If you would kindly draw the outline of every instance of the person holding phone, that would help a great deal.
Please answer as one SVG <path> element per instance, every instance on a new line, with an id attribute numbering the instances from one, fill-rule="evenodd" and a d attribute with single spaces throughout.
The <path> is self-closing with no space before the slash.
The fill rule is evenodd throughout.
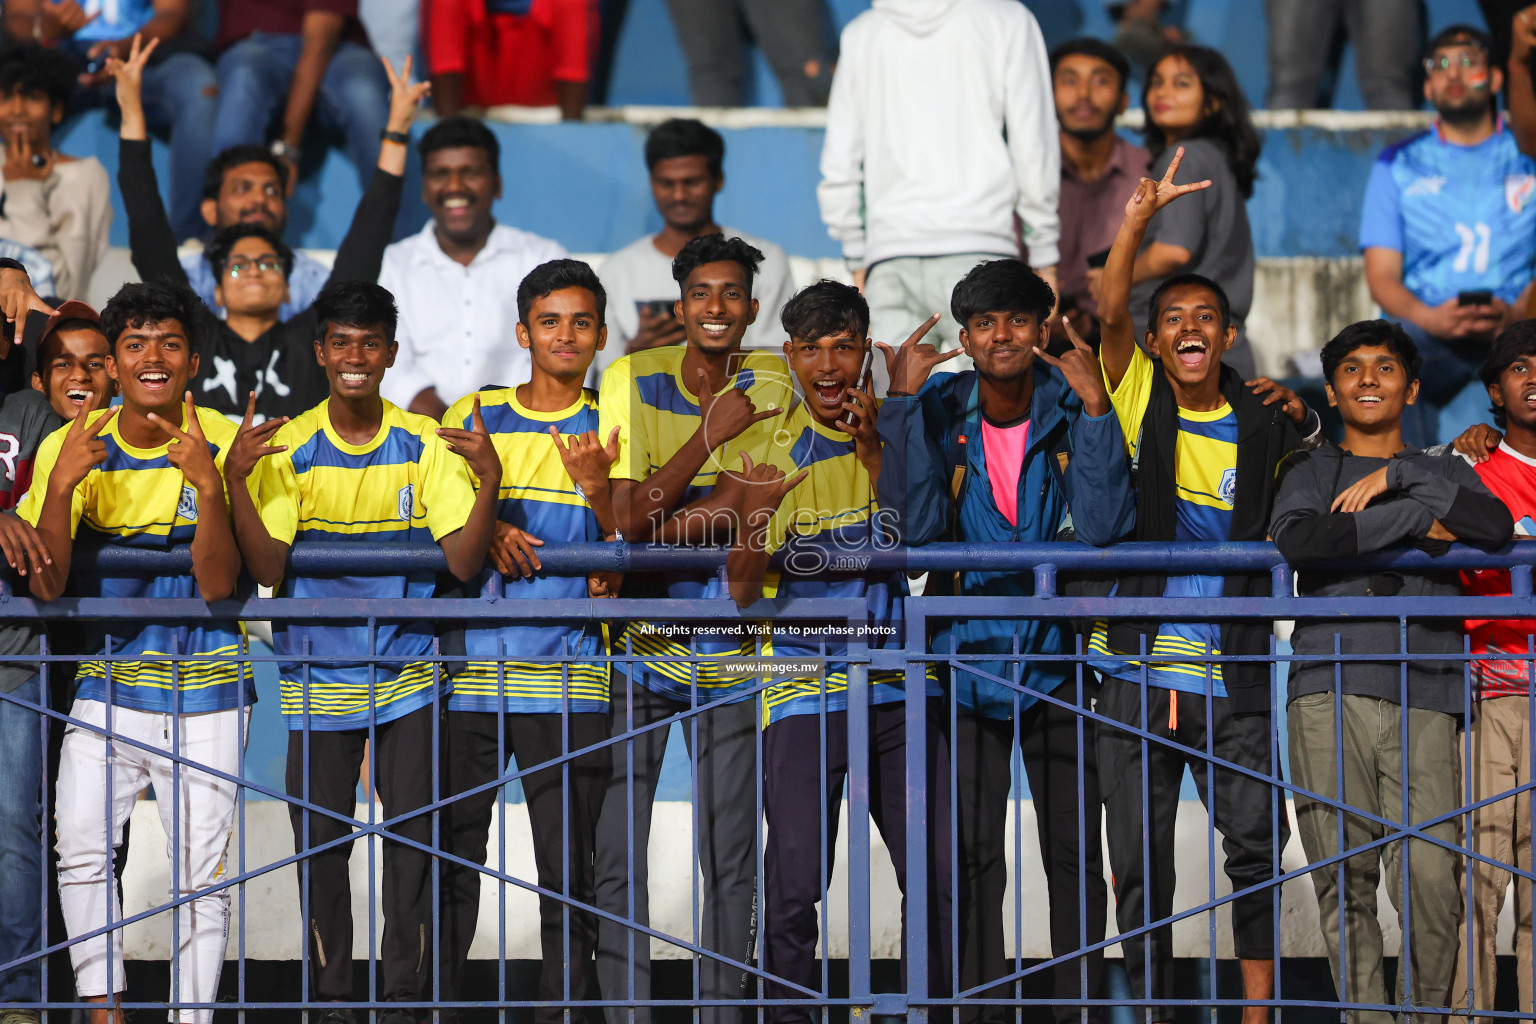
<path id="1" fill-rule="evenodd" d="M 1536 161 L 1522 153 L 1494 103 L 1504 75 L 1491 61 L 1492 45 L 1486 33 L 1459 24 L 1443 30 L 1428 44 L 1424 96 L 1436 109 L 1434 127 L 1384 150 L 1374 165 L 1365 196 L 1359 240 L 1371 295 L 1388 317 L 1402 323 L 1424 360 L 1419 400 L 1405 412 L 1403 428 L 1406 442 L 1421 447 L 1449 440 L 1469 424 L 1489 422 L 1489 401 L 1478 374 L 1492 339 L 1522 314 L 1528 297 L 1536 248 Z"/>
<path id="2" fill-rule="evenodd" d="M 611 338 L 594 363 L 598 374 L 624 354 L 685 342 L 683 323 L 674 310 L 678 290 L 672 275 L 672 261 L 690 239 L 717 232 L 729 237 L 740 237 L 765 255 L 752 290 L 761 303 L 759 317 L 748 330 L 742 347 L 779 349 L 785 337 L 778 327 L 780 311 L 794 291 L 785 250 L 769 241 L 715 223 L 714 200 L 724 186 L 724 141 L 717 131 L 693 119 L 671 119 L 655 127 L 646 138 L 645 155 L 654 203 L 664 222 L 661 232 L 645 235 L 611 255 L 598 271 L 609 296 L 608 323 Z"/>

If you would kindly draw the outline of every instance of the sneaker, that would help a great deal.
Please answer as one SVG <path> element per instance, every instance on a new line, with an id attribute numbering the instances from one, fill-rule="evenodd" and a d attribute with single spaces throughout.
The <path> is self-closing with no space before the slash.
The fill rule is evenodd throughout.
<path id="1" fill-rule="evenodd" d="M 11 1009 L 0 1009 L 0 1024 L 40 1024 L 40 1016 L 38 1011 L 26 1009 L 13 1008 Z"/>

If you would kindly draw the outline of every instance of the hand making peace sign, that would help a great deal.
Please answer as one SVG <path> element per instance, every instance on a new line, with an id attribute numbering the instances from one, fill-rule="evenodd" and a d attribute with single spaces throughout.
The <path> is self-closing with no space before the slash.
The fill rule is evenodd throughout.
<path id="1" fill-rule="evenodd" d="M 287 445 L 270 445 L 266 442 L 279 428 L 288 422 L 288 417 L 269 419 L 259 425 L 253 426 L 255 407 L 255 391 L 250 391 L 247 406 L 241 425 L 226 457 L 225 466 L 225 478 L 232 482 L 245 480 L 261 458 L 289 450 Z"/>
<path id="2" fill-rule="evenodd" d="M 184 391 L 185 411 L 185 429 L 179 429 L 167 420 L 153 412 L 147 413 L 147 418 L 161 427 L 173 439 L 167 451 L 167 459 L 200 494 L 223 493 L 223 481 L 196 414 L 192 391 Z"/>
<path id="3" fill-rule="evenodd" d="M 118 411 L 117 407 L 108 409 L 106 413 L 87 426 L 92 413 L 107 399 L 104 394 L 92 394 L 75 418 L 66 432 L 51 477 L 51 485 L 72 491 L 88 474 L 93 468 L 105 461 L 107 456 L 106 443 L 98 435 Z"/>
<path id="4" fill-rule="evenodd" d="M 1180 196 L 1210 187 L 1213 183 L 1210 179 L 1178 185 L 1174 184 L 1174 177 L 1182 161 L 1184 149 L 1181 145 L 1176 150 L 1162 179 L 1142 178 L 1136 190 L 1126 204 L 1125 211 L 1127 218 L 1134 217 L 1144 222 L 1150 220 L 1157 212 Z"/>

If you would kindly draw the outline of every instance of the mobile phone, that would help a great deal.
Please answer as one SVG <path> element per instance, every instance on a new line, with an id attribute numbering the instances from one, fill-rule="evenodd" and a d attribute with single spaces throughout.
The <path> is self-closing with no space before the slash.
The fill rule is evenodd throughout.
<path id="1" fill-rule="evenodd" d="M 1462 306 L 1483 305 L 1491 305 L 1493 298 L 1493 293 L 1487 289 L 1459 291 L 1457 298 L 1458 305 Z"/>
<path id="2" fill-rule="evenodd" d="M 672 318 L 674 314 L 674 304 L 672 300 L 663 299 L 655 300 L 636 300 L 637 312 L 643 317 L 648 315 L 653 318 L 661 317 Z"/>
<path id="3" fill-rule="evenodd" d="M 1089 269 L 1101 269 L 1106 265 L 1108 257 L 1110 253 L 1110 249 L 1106 248 L 1087 256 L 1086 264 Z"/>
<path id="4" fill-rule="evenodd" d="M 863 391 L 868 395 L 872 374 L 874 350 L 872 344 L 865 355 L 859 376 L 859 390 Z M 854 422 L 854 414 L 852 410 L 845 415 L 844 422 L 851 426 Z"/>

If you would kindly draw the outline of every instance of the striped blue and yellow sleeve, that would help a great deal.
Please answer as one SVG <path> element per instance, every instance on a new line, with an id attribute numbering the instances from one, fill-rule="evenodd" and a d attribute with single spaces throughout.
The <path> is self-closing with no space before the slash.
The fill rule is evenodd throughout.
<path id="1" fill-rule="evenodd" d="M 305 440 L 296 429 L 292 433 L 286 425 L 275 434 L 271 443 L 275 445 L 288 445 L 288 451 L 266 456 L 259 461 L 249 480 L 254 481 L 252 496 L 261 519 L 271 537 L 281 543 L 292 545 L 296 536 L 299 522 L 299 486 L 291 455 Z"/>
<path id="2" fill-rule="evenodd" d="M 1133 351 L 1131 361 L 1118 387 L 1111 387 L 1106 373 L 1104 380 L 1112 406 L 1121 425 L 1128 453 L 1134 456 L 1142 422 L 1150 400 L 1155 374 L 1162 371 L 1160 365 L 1154 361 L 1137 345 Z"/>
<path id="3" fill-rule="evenodd" d="M 636 386 L 630 357 L 625 356 L 614 362 L 603 372 L 599 395 L 599 436 L 605 440 L 616 426 L 619 430 L 618 456 L 610 468 L 610 479 L 643 480 L 651 473 L 652 458 L 645 431 L 634 431 L 632 417 L 641 400 Z"/>

